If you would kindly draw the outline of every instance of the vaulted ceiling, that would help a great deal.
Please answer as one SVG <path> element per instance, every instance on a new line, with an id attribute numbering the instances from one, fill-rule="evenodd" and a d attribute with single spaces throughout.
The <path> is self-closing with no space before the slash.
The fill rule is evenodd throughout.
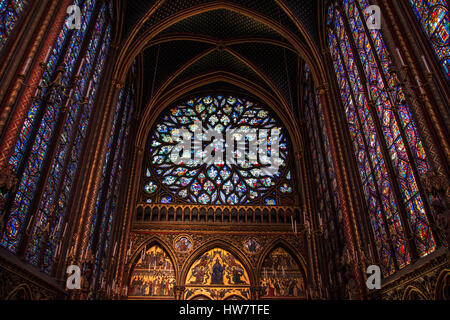
<path id="1" fill-rule="evenodd" d="M 295 37 L 307 47 L 318 46 L 318 32 L 319 0 L 228 0 L 224 1 L 198 0 L 129 0 L 120 2 L 122 17 L 122 44 L 131 46 L 157 29 L 159 31 L 147 39 L 139 54 L 143 64 L 143 105 L 147 104 L 153 96 L 163 93 L 191 78 L 204 74 L 220 71 L 243 78 L 269 92 L 276 97 L 283 98 L 291 107 L 295 105 L 298 96 L 299 67 L 303 61 L 289 39 L 273 26 L 279 26 Z M 231 85 L 214 83 L 214 87 L 220 89 Z"/>

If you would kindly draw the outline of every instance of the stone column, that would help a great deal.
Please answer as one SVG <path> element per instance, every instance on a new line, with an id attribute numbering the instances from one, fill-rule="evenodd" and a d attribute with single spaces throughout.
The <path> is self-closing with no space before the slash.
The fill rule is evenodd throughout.
<path id="1" fill-rule="evenodd" d="M 318 88 L 320 100 L 323 106 L 325 122 L 326 122 L 327 132 L 329 138 L 331 151 L 332 152 L 340 201 L 342 206 L 344 226 L 345 240 L 352 253 L 352 256 L 356 256 L 361 250 L 360 246 L 359 239 L 355 239 L 352 228 L 352 217 L 355 217 L 351 213 L 352 208 L 349 197 L 347 197 L 346 186 L 345 182 L 349 178 L 344 174 L 343 170 L 346 164 L 342 155 L 342 150 L 336 142 L 336 137 L 340 134 L 333 132 L 333 127 L 331 123 L 332 115 L 328 97 L 331 94 L 326 83 L 322 87 Z M 355 263 L 352 271 L 352 275 L 356 281 L 359 289 L 359 293 L 361 298 L 365 295 L 364 283 L 359 269 Z"/>

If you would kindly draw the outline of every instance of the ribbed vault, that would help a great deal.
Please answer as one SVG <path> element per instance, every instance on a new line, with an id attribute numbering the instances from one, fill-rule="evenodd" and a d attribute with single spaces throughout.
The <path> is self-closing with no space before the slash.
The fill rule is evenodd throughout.
<path id="1" fill-rule="evenodd" d="M 199 86 L 193 82 L 202 80 L 201 87 L 229 91 L 237 86 L 242 90 L 261 99 L 263 95 L 274 101 L 271 108 L 279 108 L 278 112 L 283 114 L 286 121 L 291 122 L 289 126 L 295 127 L 294 112 L 297 106 L 301 66 L 305 60 L 310 66 L 317 85 L 322 84 L 324 79 L 317 41 L 317 25 L 318 7 L 315 1 L 302 1 L 300 6 L 297 1 L 275 1 L 239 0 L 216 1 L 208 0 L 175 0 L 143 1 L 131 0 L 122 5 L 123 32 L 124 36 L 121 41 L 119 57 L 115 72 L 115 78 L 120 80 L 124 78 L 133 60 L 139 59 L 142 67 L 142 102 L 141 129 L 151 125 L 150 117 L 169 99 L 174 101 L 186 92 L 187 85 L 194 90 L 199 90 Z M 243 89 L 243 83 L 249 83 L 248 90 Z M 302 140 L 298 137 L 292 140 Z"/>

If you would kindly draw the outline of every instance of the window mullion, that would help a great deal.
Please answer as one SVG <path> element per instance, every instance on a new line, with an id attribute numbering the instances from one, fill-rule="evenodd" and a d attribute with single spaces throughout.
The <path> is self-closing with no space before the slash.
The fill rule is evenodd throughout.
<path id="1" fill-rule="evenodd" d="M 324 153 L 324 145 L 320 122 L 318 115 L 316 100 L 316 94 L 311 78 L 308 84 L 310 88 L 309 93 L 310 107 L 308 105 L 311 123 L 310 129 L 312 136 L 312 143 L 314 146 L 317 157 L 317 168 L 318 172 L 314 173 L 320 178 L 324 194 L 318 196 L 324 196 L 326 192 L 331 203 L 331 208 L 327 208 L 327 204 L 324 198 L 324 211 L 325 215 L 323 224 L 327 226 L 328 233 L 331 234 L 330 225 L 334 225 L 332 236 L 336 238 L 336 242 L 338 248 L 342 248 L 342 240 L 336 230 L 338 230 L 338 225 L 336 214 L 337 211 L 335 201 L 332 196 L 332 192 L 328 170 L 326 170 L 327 159 Z M 333 249 L 330 241 L 326 242 L 324 237 L 321 237 L 324 244 L 324 250 L 329 252 L 331 257 L 333 253 Z M 330 265 L 325 265 L 328 272 L 325 276 L 329 284 L 332 279 L 327 275 L 331 274 Z M 332 269 L 335 273 L 337 269 L 336 261 L 332 258 Z M 325 180 L 324 182 L 321 172 L 323 171 L 325 175 Z M 322 165 L 320 165 L 319 157 L 322 157 Z M 318 138 L 314 140 L 314 131 Z M 318 214 L 320 215 L 320 210 L 318 210 Z M 331 217 L 327 217 L 329 213 Z M 331 213 L 326 211 L 331 210 Z"/>
<path id="2" fill-rule="evenodd" d="M 59 113 L 55 128 L 50 139 L 50 147 L 47 152 L 42 170 L 38 182 L 38 187 L 33 197 L 32 203 L 29 216 L 31 217 L 32 221 L 33 222 L 28 225 L 33 226 L 38 215 L 39 206 L 46 186 L 51 168 L 55 158 L 55 153 L 61 137 L 62 129 L 68 115 L 68 110 L 59 112 Z M 82 54 L 77 55 L 77 61 L 72 69 L 73 71 L 68 82 L 69 83 L 75 83 L 76 71 L 80 65 L 83 57 L 85 56 L 90 38 L 88 35 L 92 35 L 93 26 L 96 20 L 91 18 L 96 17 L 98 10 L 98 6 L 97 4 L 93 11 L 89 24 L 87 35 L 82 40 L 82 46 L 80 51 Z M 29 245 L 30 238 L 27 234 L 25 241 L 22 241 L 20 255 L 24 256 L 27 248 Z M 68 96 L 64 94 L 61 100 L 60 106 L 66 105 Z M 62 56 L 63 60 L 66 56 Z M 41 258 L 39 258 L 40 262 Z"/>
<path id="3" fill-rule="evenodd" d="M 384 225 L 384 229 L 388 239 L 389 239 L 389 248 L 393 257 L 395 268 L 397 270 L 399 270 L 398 260 L 396 251 L 394 249 L 392 241 L 392 237 L 389 229 L 389 225 L 384 208 L 381 205 L 383 202 L 380 192 L 380 188 L 377 180 L 373 163 L 369 153 L 369 148 L 367 142 L 367 137 L 364 136 L 364 132 L 361 118 L 360 113 L 358 109 L 358 104 L 353 89 L 350 85 L 351 82 L 349 76 L 349 72 L 344 64 L 344 71 L 347 83 L 349 84 L 350 94 L 354 108 L 360 134 L 365 138 L 362 139 L 364 146 L 364 152 L 368 161 L 372 177 L 374 184 L 378 202 L 382 213 L 382 217 Z M 337 43 L 338 43 L 337 48 L 340 58 L 343 62 L 345 60 L 344 56 L 341 50 L 340 40 L 334 29 L 330 31 L 334 33 Z"/>
<path id="4" fill-rule="evenodd" d="M 114 152 L 118 154 L 117 165 L 114 174 L 112 178 L 111 189 L 112 190 L 110 198 L 108 198 L 108 193 L 106 193 L 105 198 L 105 202 L 104 206 L 106 206 L 106 202 L 110 202 L 109 206 L 109 215 L 106 211 L 107 217 L 105 221 L 105 229 L 109 228 L 108 227 L 109 221 L 117 208 L 118 207 L 112 208 L 112 203 L 113 203 L 117 186 L 120 183 L 122 171 L 119 168 L 122 162 L 122 157 L 126 149 L 127 141 L 126 137 L 131 117 L 131 113 L 129 101 L 131 102 L 132 97 L 128 100 L 126 96 L 124 100 L 123 114 L 121 118 L 122 122 L 117 122 L 121 124 L 118 128 L 118 136 L 120 136 L 120 131 L 122 131 L 123 135 L 122 143 L 120 144 L 119 148 Z M 99 240 L 99 244 L 100 256 L 98 261 L 97 270 L 94 270 L 95 274 L 95 280 L 99 274 L 99 268 L 101 268 L 105 259 L 107 259 L 107 252 L 105 251 L 106 245 L 111 239 L 111 233 L 105 232 Z M 130 84 L 129 89 L 128 96 L 131 96 L 132 92 L 132 84 Z M 112 166 L 114 166 L 114 160 L 115 156 L 113 153 L 112 162 Z M 113 221 L 111 221 L 111 229 L 113 224 Z M 98 281 L 95 282 L 98 284 Z"/>
<path id="5" fill-rule="evenodd" d="M 411 229 L 402 197 L 400 193 L 400 189 L 394 169 L 388 151 L 387 143 L 379 119 L 374 102 L 370 97 L 367 87 L 369 84 L 361 62 L 359 54 L 353 54 L 362 84 L 362 89 L 366 98 L 368 101 L 369 111 L 372 117 L 375 127 L 379 142 L 381 143 L 381 150 L 392 187 L 403 227 L 407 238 L 407 242 L 410 250 L 412 261 L 416 261 L 418 258 L 418 253 L 416 245 L 414 241 L 414 235 Z M 342 13 L 343 26 L 348 36 L 348 40 L 353 51 L 357 53 L 359 52 L 355 44 L 352 32 L 343 6 L 341 0 L 339 0 L 339 9 Z"/>
<path id="6" fill-rule="evenodd" d="M 104 161 L 108 161 L 107 168 L 105 172 L 105 176 L 104 183 L 102 189 L 98 192 L 101 192 L 101 199 L 98 208 L 96 208 L 97 212 L 97 219 L 94 231 L 92 245 L 91 249 L 94 250 L 99 246 L 99 232 L 105 212 L 104 211 L 107 200 L 108 202 L 107 196 L 109 191 L 110 185 L 114 190 L 114 186 L 111 185 L 111 181 L 114 181 L 114 177 L 110 177 L 113 171 L 114 165 L 114 159 L 118 151 L 117 144 L 119 136 L 121 129 L 121 124 L 123 119 L 126 115 L 126 105 L 128 93 L 120 101 L 121 105 L 119 115 L 116 120 L 116 127 L 113 134 L 113 143 L 111 144 L 112 148 L 110 152 L 110 158 Z M 120 144 L 119 149 L 122 148 Z M 124 91 L 127 92 L 129 89 Z"/>
<path id="7" fill-rule="evenodd" d="M 40 128 L 41 123 L 47 109 L 51 94 L 47 93 L 42 96 L 38 105 L 35 117 L 30 122 L 31 129 L 29 134 L 25 141 L 23 148 L 15 152 L 22 153 L 18 160 L 17 158 L 16 175 L 19 181 L 23 180 L 23 175 L 30 157 L 35 140 Z M 44 71 L 41 77 L 44 80 L 48 80 L 48 83 L 53 83 L 56 79 L 58 75 L 58 71 L 56 66 L 62 65 L 66 54 L 70 44 L 70 38 L 74 35 L 74 30 L 67 30 L 67 33 L 64 38 L 61 48 L 57 54 L 58 58 L 53 66 L 54 70 L 48 70 Z M 6 203 L 3 209 L 5 216 L 6 221 L 16 197 L 17 190 L 8 194 Z M 27 215 L 23 224 L 25 226 L 29 225 L 31 215 Z M 38 102 L 32 101 L 29 109 L 33 109 L 33 105 Z M 57 46 L 57 42 L 52 49 L 53 51 Z M 25 129 L 25 122 L 21 129 Z M 47 73 L 52 73 L 48 76 L 46 76 Z M 46 88 L 42 89 L 45 93 Z M 46 67 L 48 68 L 48 62 Z M 60 30 L 62 31 L 64 27 Z"/>
<path id="8" fill-rule="evenodd" d="M 412 119 L 408 119 L 411 121 L 409 123 L 403 126 L 403 123 L 399 116 L 398 111 L 397 105 L 394 100 L 391 93 L 390 86 L 383 68 L 377 51 L 374 42 L 367 25 L 363 23 L 364 28 L 376 62 L 388 97 L 390 102 L 395 120 L 397 122 L 397 126 L 400 132 L 400 136 L 404 145 L 412 170 L 418 189 L 419 196 L 422 198 L 422 202 L 424 206 L 426 216 L 428 220 L 427 224 L 429 228 L 432 220 L 431 211 L 427 199 L 426 195 L 421 182 L 421 177 L 418 171 L 415 159 L 411 150 L 410 142 L 409 142 L 406 134 L 404 128 L 411 124 Z M 363 12 L 358 1 L 354 2 L 358 9 L 360 17 L 364 17 Z M 413 196 L 407 201 L 412 201 L 417 194 Z M 432 231 L 436 234 L 435 230 Z"/>
<path id="9" fill-rule="evenodd" d="M 318 145 L 319 151 L 321 154 L 325 165 L 328 161 L 325 152 L 325 146 L 323 134 L 320 129 L 322 127 L 320 124 L 318 109 L 316 102 L 315 96 L 311 100 L 313 105 L 312 112 L 314 112 L 314 116 L 318 133 L 319 140 Z M 338 223 L 336 215 L 337 209 L 337 205 L 334 199 L 330 196 L 330 199 L 332 203 L 333 221 L 337 230 Z M 331 181 L 328 170 L 323 170 L 325 171 L 327 188 L 330 195 L 333 193 L 331 185 Z M 338 234 L 337 235 L 339 244 L 341 245 L 341 240 Z M 315 91 L 314 94 L 315 95 Z"/>
<path id="10" fill-rule="evenodd" d="M 55 229 L 56 227 L 54 219 L 56 213 L 57 199 L 60 197 L 62 189 L 64 186 L 64 180 L 70 160 L 71 156 L 74 146 L 75 140 L 79 133 L 78 128 L 86 105 L 82 104 L 79 109 L 77 113 L 76 118 L 73 125 L 73 131 L 70 137 L 69 144 L 64 162 L 62 165 L 60 180 L 58 182 L 56 190 L 54 194 L 52 209 L 48 217 L 48 221 Z M 95 69 L 96 61 L 101 50 L 101 46 L 99 45 L 96 52 L 93 66 L 89 72 L 89 79 L 92 79 Z M 42 252 L 44 253 L 48 247 L 49 242 L 44 242 Z M 86 86 L 83 91 L 81 96 L 84 97 L 86 96 L 88 88 Z M 106 28 L 105 26 L 102 31 L 102 35 L 101 39 L 103 39 L 103 35 L 105 34 Z M 67 120 L 68 112 L 63 122 L 64 124 Z M 61 136 L 63 128 L 61 126 L 61 130 L 58 136 Z M 96 21 L 95 19 L 93 25 L 95 25 Z"/>
<path id="11" fill-rule="evenodd" d="M 19 181 L 21 181 L 28 161 L 31 154 L 32 148 L 39 130 L 41 122 L 44 116 L 50 98 L 50 94 L 45 94 L 40 104 L 39 110 L 36 116 L 31 125 L 32 127 L 31 131 L 26 143 L 23 154 L 19 163 L 17 171 L 17 177 Z M 65 53 L 60 55 L 56 65 L 61 65 L 64 60 L 66 52 L 70 43 L 69 39 L 73 34 L 73 30 L 69 30 L 69 31 L 64 42 L 62 52 Z M 17 190 L 11 193 L 8 197 L 8 199 L 4 209 L 6 215 L 10 210 L 16 196 Z M 54 81 L 58 73 L 55 69 L 50 79 L 50 83 Z M 28 215 L 28 219 L 25 220 L 24 225 L 28 225 L 29 220 L 32 215 Z M 8 219 L 7 215 L 5 219 Z"/>

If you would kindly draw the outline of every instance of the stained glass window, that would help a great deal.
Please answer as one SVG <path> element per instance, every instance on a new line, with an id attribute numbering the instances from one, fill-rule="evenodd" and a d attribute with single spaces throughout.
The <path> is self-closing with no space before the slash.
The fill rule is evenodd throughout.
<path id="1" fill-rule="evenodd" d="M 130 127 L 131 116 L 134 110 L 135 85 L 132 83 L 121 91 L 117 105 L 107 149 L 106 159 L 102 171 L 102 178 L 101 187 L 97 197 L 96 205 L 92 219 L 90 241 L 89 245 L 93 252 L 96 252 L 94 269 L 95 279 L 102 278 L 107 258 L 107 253 L 110 245 L 112 224 L 116 213 L 117 202 L 119 195 L 119 188 L 121 179 Z M 95 232 L 98 232 L 98 237 L 97 243 L 94 243 L 94 238 Z M 132 72 L 132 79 L 136 73 Z"/>
<path id="2" fill-rule="evenodd" d="M 7 40 L 18 20 L 22 12 L 25 5 L 25 1 L 21 0 L 2 0 L 0 3 L 0 51 L 4 46 Z"/>
<path id="3" fill-rule="evenodd" d="M 4 235 L 1 244 L 14 253 L 22 236 L 23 224 L 26 218 L 37 187 L 40 175 L 57 122 L 61 115 L 61 110 L 59 106 L 64 100 L 64 93 L 60 90 L 52 90 L 50 99 L 42 99 L 32 105 L 15 148 L 15 153 L 9 161 L 15 166 L 18 173 L 23 175 L 14 198 L 12 194 L 8 202 L 12 200 L 7 225 L 7 231 Z M 63 53 L 61 64 L 65 66 L 65 71 L 62 78 L 62 83 L 68 84 L 80 52 L 82 44 L 87 32 L 87 26 L 90 22 L 95 1 L 85 1 L 82 12 L 82 27 L 68 41 L 67 50 Z M 51 72 L 44 73 L 44 79 L 53 80 L 55 71 L 61 52 L 55 52 L 55 49 L 62 49 L 68 33 L 67 25 L 64 25 L 56 45 L 49 60 Z"/>
<path id="4" fill-rule="evenodd" d="M 176 105 L 165 111 L 155 125 L 149 141 L 147 166 L 144 171 L 144 202 L 216 204 L 234 205 L 243 204 L 257 204 L 280 205 L 292 196 L 294 186 L 292 180 L 287 178 L 290 172 L 288 139 L 284 130 L 274 116 L 265 108 L 247 99 L 219 95 L 195 98 Z M 173 155 L 179 152 L 176 148 L 183 134 L 191 135 L 195 144 L 184 162 L 173 162 Z M 195 148 L 196 141 L 200 141 L 200 148 Z M 249 145 L 262 146 L 257 150 Z M 279 144 L 278 152 L 274 149 L 277 143 Z M 237 139 L 232 143 L 229 136 Z M 203 161 L 212 157 L 214 161 Z M 215 135 L 207 135 L 212 130 Z"/>
<path id="5" fill-rule="evenodd" d="M 37 210 L 26 248 L 25 258 L 33 265 L 40 267 L 42 271 L 49 273 L 52 269 L 54 257 L 59 249 L 59 241 L 65 228 L 65 216 L 77 169 L 102 73 L 111 41 L 111 30 L 108 3 L 103 4 L 96 17 L 92 16 L 97 2 L 92 0 L 75 2 L 79 5 L 83 2 L 81 29 L 72 31 L 63 26 L 56 44 L 51 53 L 43 79 L 44 83 L 50 83 L 55 78 L 57 65 L 65 66 L 61 81 L 64 86 L 69 85 L 79 71 L 80 79 L 73 89 L 73 103 L 67 103 L 68 92 L 58 88 L 46 95 L 47 88 L 40 95 L 40 99 L 32 104 L 15 148 L 15 152 L 10 161 L 21 178 L 17 192 L 9 197 L 8 204 L 5 209 L 9 211 L 7 230 L 3 236 L 1 245 L 16 253 L 25 227 L 24 223 L 29 215 L 32 203 L 36 202 Z M 42 194 L 36 191 L 40 182 L 45 182 Z M 48 162 L 48 173 L 43 175 L 44 164 Z M 67 112 L 62 112 L 63 105 L 67 105 Z M 92 31 L 87 27 L 92 24 Z M 71 37 L 66 36 L 72 33 Z"/>
<path id="6" fill-rule="evenodd" d="M 446 76 L 450 79 L 450 30 L 449 11 L 448 0 L 409 0 L 409 2 L 426 35 L 430 41 L 432 46 L 443 69 Z"/>
<path id="7" fill-rule="evenodd" d="M 305 66 L 305 74 L 304 79 L 305 87 L 303 92 L 304 102 L 304 113 L 311 151 L 310 154 L 312 160 L 314 176 L 318 205 L 318 223 L 325 239 L 326 252 L 328 261 L 338 261 L 340 244 L 344 238 L 343 233 L 344 227 L 337 188 L 337 184 L 330 146 L 325 124 L 323 108 L 318 95 L 315 91 L 309 67 Z M 337 272 L 335 264 L 331 263 L 329 265 L 330 273 L 334 274 Z M 330 282 L 334 278 L 330 276 Z"/>
<path id="8" fill-rule="evenodd" d="M 331 4 L 328 10 L 328 42 L 342 98 L 365 195 L 380 260 L 385 275 L 389 275 L 411 263 L 411 245 L 406 238 L 413 237 L 417 255 L 424 256 L 434 251 L 436 246 L 428 219 L 425 199 L 419 190 L 420 179 L 429 169 L 427 158 L 402 89 L 396 75 L 390 67 L 392 63 L 380 30 L 369 30 L 365 24 L 369 17 L 364 10 L 370 4 L 365 0 L 346 0 L 341 2 L 343 11 Z M 408 236 L 406 227 L 410 228 L 412 234 Z"/>

